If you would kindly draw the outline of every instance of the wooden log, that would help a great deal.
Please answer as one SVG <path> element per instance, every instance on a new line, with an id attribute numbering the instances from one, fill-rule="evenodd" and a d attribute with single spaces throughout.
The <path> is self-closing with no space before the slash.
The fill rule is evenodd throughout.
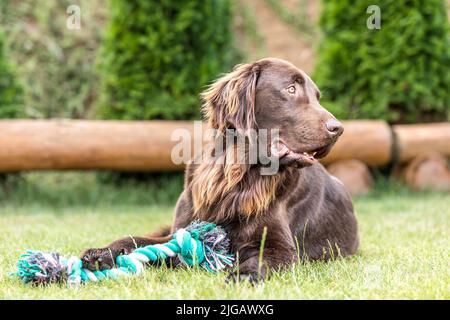
<path id="1" fill-rule="evenodd" d="M 367 120 L 352 120 L 350 121 L 343 121 L 344 127 L 344 132 L 335 145 L 327 157 L 320 161 L 325 164 L 348 159 L 357 159 L 369 165 L 386 165 L 391 159 L 392 134 L 389 126 L 385 121 Z"/>
<path id="2" fill-rule="evenodd" d="M 397 152 L 398 161 L 404 163 L 409 161 L 419 155 L 434 152 L 436 152 L 448 158 L 450 157 L 450 122 L 445 123 L 416 124 L 408 125 L 394 125 L 393 128 L 396 138 Z"/>
<path id="3" fill-rule="evenodd" d="M 0 125 L 0 172 L 12 172 L 34 170 L 42 170 L 97 169 L 131 171 L 167 171 L 182 170 L 183 166 L 175 165 L 171 160 L 171 149 L 176 143 L 171 141 L 171 133 L 178 128 L 184 128 L 192 132 L 193 125 L 192 121 L 106 121 L 72 120 L 1 120 Z"/>
<path id="4" fill-rule="evenodd" d="M 190 146 L 194 146 L 194 123 L 190 121 L 106 121 L 84 120 L 0 120 L 0 172 L 12 172 L 36 170 L 104 170 L 137 171 L 173 171 L 182 170 L 184 166 L 175 164 L 171 160 L 172 148 L 180 142 L 171 140 L 171 136 L 176 129 L 182 129 L 192 137 Z M 326 163 L 348 159 L 358 159 L 370 165 L 380 165 L 388 163 L 390 159 L 391 133 L 388 125 L 381 121 L 344 121 L 345 132 L 331 152 L 322 162 Z"/>

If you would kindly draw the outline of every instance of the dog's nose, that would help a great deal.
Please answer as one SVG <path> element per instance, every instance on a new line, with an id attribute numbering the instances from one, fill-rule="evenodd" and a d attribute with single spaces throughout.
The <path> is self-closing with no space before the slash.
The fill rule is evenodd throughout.
<path id="1" fill-rule="evenodd" d="M 343 133 L 344 129 L 342 124 L 338 121 L 335 119 L 331 119 L 326 122 L 326 128 L 330 136 L 337 137 L 339 136 Z"/>

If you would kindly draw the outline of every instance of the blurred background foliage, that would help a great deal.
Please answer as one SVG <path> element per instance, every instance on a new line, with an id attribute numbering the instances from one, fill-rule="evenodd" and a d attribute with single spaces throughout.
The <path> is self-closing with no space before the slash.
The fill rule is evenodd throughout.
<path id="1" fill-rule="evenodd" d="M 371 0 L 328 0 L 323 2 L 320 24 L 324 37 L 318 51 L 319 55 L 315 78 L 327 101 L 325 105 L 340 118 L 357 118 L 384 119 L 390 122 L 404 123 L 438 121 L 446 120 L 450 106 L 450 47 L 447 12 L 442 0 L 419 1 L 389 0 L 379 2 L 381 13 L 381 30 L 366 28 L 366 21 L 369 14 L 363 14 L 370 5 L 375 3 Z"/>
<path id="2" fill-rule="evenodd" d="M 5 37 L 0 27 L 0 118 L 16 118 L 24 116 L 22 109 L 23 90 L 22 86 L 18 83 L 17 76 L 15 73 L 15 69 L 5 47 Z"/>
<path id="3" fill-rule="evenodd" d="M 69 118 L 86 118 L 94 116 L 93 109 L 99 90 L 99 76 L 95 66 L 95 62 L 108 11 L 105 0 L 97 0 L 93 1 L 85 0 L 76 1 L 68 0 L 47 0 L 38 2 L 31 0 L 1 0 L 0 5 L 0 22 L 6 34 L 5 42 L 9 52 L 9 56 L 17 66 L 17 72 L 24 89 L 24 95 L 23 104 L 19 106 L 17 114 L 29 118 L 50 118 L 54 117 Z M 66 21 L 68 16 L 66 12 L 67 6 L 77 3 L 82 9 L 82 27 L 78 30 L 71 30 L 66 27 Z M 0 111 L 1 118 L 10 116 Z M 0 109 L 4 108 L 3 104 Z"/>
<path id="4" fill-rule="evenodd" d="M 102 90 L 100 114 L 102 118 L 125 119 L 186 119 L 199 118 L 199 92 L 220 74 L 228 70 L 240 60 L 233 42 L 231 1 L 225 0 L 203 1 L 191 0 L 175 0 L 171 1 L 145 0 L 128 1 L 120 0 L 110 0 L 111 20 L 106 32 L 100 56 Z"/>
<path id="5" fill-rule="evenodd" d="M 448 1 L 440 0 L 421 1 L 391 0 L 381 1 L 381 30 L 366 29 L 367 8 L 373 1 L 328 0 L 214 0 L 210 1 L 104 0 L 49 0 L 38 2 L 27 0 L 1 0 L 0 5 L 0 45 L 0 117 L 52 118 L 190 119 L 199 117 L 199 92 L 210 82 L 236 63 L 253 60 L 266 56 L 275 56 L 289 60 L 314 76 L 323 92 L 324 104 L 340 118 L 379 118 L 398 123 L 448 120 L 450 100 L 448 9 Z M 81 30 L 71 30 L 66 27 L 68 5 L 78 5 L 81 9 Z"/>

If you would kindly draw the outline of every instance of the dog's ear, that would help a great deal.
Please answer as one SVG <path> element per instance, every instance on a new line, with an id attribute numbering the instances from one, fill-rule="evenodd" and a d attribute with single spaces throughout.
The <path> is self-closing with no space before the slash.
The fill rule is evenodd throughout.
<path id="1" fill-rule="evenodd" d="M 255 104 L 256 86 L 260 71 L 259 64 L 254 64 L 242 64 L 235 67 L 233 71 L 223 76 L 217 80 L 205 91 L 201 95 L 204 102 L 203 107 L 203 113 L 210 127 L 217 129 L 222 133 L 227 129 L 234 129 L 246 132 L 251 129 L 256 128 L 255 113 Z"/>

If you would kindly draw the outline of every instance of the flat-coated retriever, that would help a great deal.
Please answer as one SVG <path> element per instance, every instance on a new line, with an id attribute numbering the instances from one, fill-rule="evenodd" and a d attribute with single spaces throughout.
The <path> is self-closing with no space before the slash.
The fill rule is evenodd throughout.
<path id="1" fill-rule="evenodd" d="M 204 102 L 203 109 L 208 127 L 217 130 L 216 137 L 224 137 L 235 129 L 244 136 L 253 129 L 278 130 L 278 140 L 269 140 L 271 153 L 279 160 L 279 170 L 274 174 L 262 174 L 261 169 L 264 165 L 258 161 L 252 164 L 228 160 L 229 156 L 235 154 L 236 145 L 227 145 L 224 152 L 216 155 L 224 161 L 192 161 L 187 166 L 185 174 L 185 188 L 177 203 L 172 227 L 164 232 L 145 237 L 128 237 L 115 241 L 104 248 L 86 250 L 82 256 L 84 266 L 93 270 L 98 264 L 101 269 L 112 267 L 116 255 L 129 252 L 138 247 L 167 241 L 174 230 L 187 226 L 192 220 L 199 219 L 214 222 L 223 226 L 230 235 L 232 250 L 239 258 L 239 272 L 232 270 L 229 279 L 257 281 L 268 276 L 269 272 L 307 258 L 312 260 L 351 255 L 358 249 L 357 224 L 350 196 L 341 182 L 328 174 L 324 168 L 317 160 L 327 154 L 343 131 L 343 125 L 319 104 L 320 93 L 317 87 L 307 75 L 289 62 L 269 57 L 250 64 L 237 65 L 234 70 L 214 82 L 202 95 Z M 262 266 L 258 274 L 260 246 L 264 227 L 267 227 Z M 207 151 L 211 156 L 217 150 L 213 147 Z"/>

